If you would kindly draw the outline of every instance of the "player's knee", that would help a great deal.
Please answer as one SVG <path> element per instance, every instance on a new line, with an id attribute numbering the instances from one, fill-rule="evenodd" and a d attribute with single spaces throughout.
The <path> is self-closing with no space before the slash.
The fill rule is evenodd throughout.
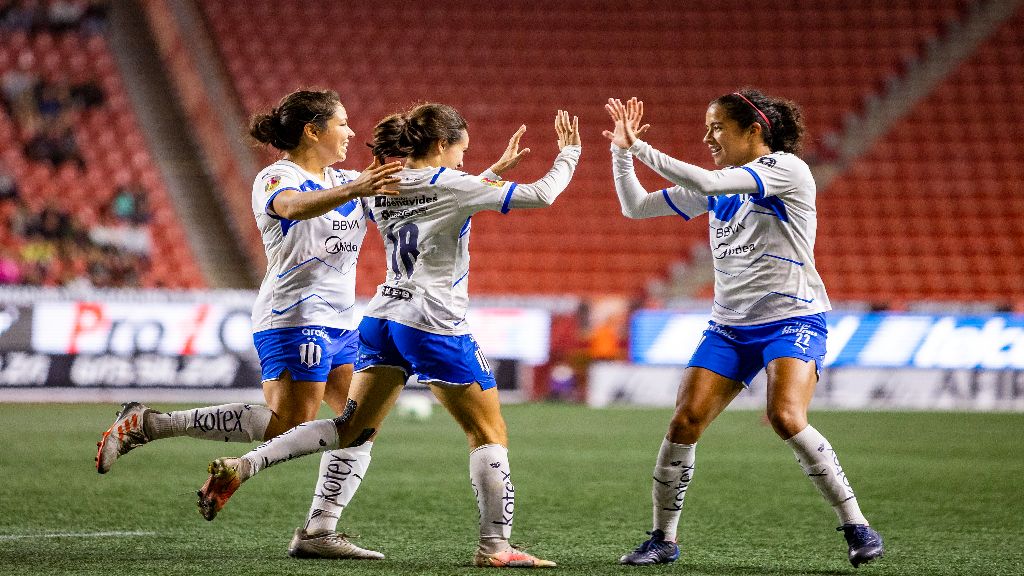
<path id="1" fill-rule="evenodd" d="M 316 407 L 306 407 L 302 406 L 284 410 L 278 410 L 276 414 L 282 428 L 286 430 L 294 427 L 306 422 L 316 419 L 317 413 Z"/>
<path id="2" fill-rule="evenodd" d="M 704 418 L 699 414 L 685 407 L 677 408 L 670 423 L 669 436 L 675 438 L 685 438 L 688 443 L 695 442 L 700 436 L 707 425 Z"/>
<path id="3" fill-rule="evenodd" d="M 507 431 L 504 422 L 481 422 L 465 428 L 468 442 L 471 446 L 476 447 L 488 444 L 496 444 L 507 445 Z"/>
<path id="4" fill-rule="evenodd" d="M 783 407 L 769 407 L 767 414 L 768 419 L 774 431 L 783 439 L 788 439 L 800 432 L 807 425 L 806 414 L 801 410 L 796 409 L 792 407 L 785 406 Z"/>

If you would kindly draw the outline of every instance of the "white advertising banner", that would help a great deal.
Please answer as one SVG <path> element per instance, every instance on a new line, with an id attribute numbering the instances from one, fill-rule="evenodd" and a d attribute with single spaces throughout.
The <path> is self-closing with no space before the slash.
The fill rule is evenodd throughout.
<path id="1" fill-rule="evenodd" d="M 940 369 L 838 367 L 823 370 L 811 405 L 812 409 L 859 410 L 863 409 L 918 410 L 1024 411 L 1024 370 Z M 667 407 L 674 405 L 678 388 L 685 368 L 680 366 L 648 366 L 619 362 L 595 363 L 590 369 L 587 392 L 587 403 L 595 408 L 616 404 Z M 762 409 L 766 406 L 765 376 L 763 370 L 747 390 L 741 392 L 730 407 Z"/>

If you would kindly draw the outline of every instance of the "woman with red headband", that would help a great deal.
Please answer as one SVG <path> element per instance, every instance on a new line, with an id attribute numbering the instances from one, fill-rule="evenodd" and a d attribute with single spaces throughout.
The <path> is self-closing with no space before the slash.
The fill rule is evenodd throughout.
<path id="1" fill-rule="evenodd" d="M 848 546 L 849 560 L 855 567 L 883 556 L 882 538 L 867 522 L 836 454 L 824 436 L 807 423 L 807 412 L 824 358 L 827 332 L 824 313 L 831 309 L 824 285 L 814 266 L 813 248 L 816 234 L 815 184 L 808 165 L 798 157 L 804 128 L 799 107 L 787 100 L 769 97 L 752 89 L 716 97 L 707 107 L 705 141 L 718 170 L 709 171 L 665 155 L 638 138 L 649 126 L 640 126 L 644 104 L 634 98 L 625 103 L 612 99 L 606 107 L 614 122 L 614 129 L 603 133 L 610 139 L 616 190 L 625 216 L 632 218 L 670 216 L 688 219 L 709 212 L 710 243 L 714 258 L 715 292 L 711 320 L 683 376 L 674 413 L 653 470 L 653 527 L 648 540 L 620 559 L 621 564 L 646 565 L 674 562 L 680 554 L 675 535 L 684 499 L 694 473 L 695 446 L 702 433 L 763 367 L 767 374 L 767 417 L 775 431 L 795 453 L 798 463 L 837 515 Z M 648 195 L 634 175 L 634 156 L 675 185 Z"/>

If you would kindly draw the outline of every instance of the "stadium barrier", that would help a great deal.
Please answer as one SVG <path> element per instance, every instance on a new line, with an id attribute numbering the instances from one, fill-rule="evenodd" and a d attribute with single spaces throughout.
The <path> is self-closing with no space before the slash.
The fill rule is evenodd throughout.
<path id="1" fill-rule="evenodd" d="M 812 407 L 828 409 L 886 409 L 1011 411 L 1024 411 L 1024 315 L 996 314 L 849 313 L 835 312 L 828 314 L 828 350 Z M 587 401 L 591 406 L 605 406 L 616 402 L 658 406 L 672 406 L 684 368 L 707 326 L 708 315 L 660 310 L 640 310 L 631 317 L 629 362 L 605 362 L 592 365 L 589 375 Z M 763 371 L 746 392 L 741 393 L 733 405 L 742 408 L 764 408 L 766 391 Z"/>
<path id="2" fill-rule="evenodd" d="M 81 390 L 140 389 L 178 391 L 170 396 L 184 401 L 209 397 L 203 394 L 181 394 L 183 390 L 197 391 L 223 389 L 261 390 L 259 363 L 252 342 L 250 313 L 255 291 L 199 291 L 193 292 L 117 291 L 76 294 L 28 289 L 0 291 L 0 401 L 20 399 L 51 399 L 55 401 L 88 398 L 89 394 L 68 394 L 68 390 Z M 548 362 L 551 314 L 543 308 L 490 306 L 470 309 L 467 319 L 484 353 L 494 362 L 500 386 L 514 390 L 527 383 L 531 367 Z M 15 390 L 34 389 L 44 394 L 13 394 Z M 358 316 L 365 302 L 356 305 Z"/>

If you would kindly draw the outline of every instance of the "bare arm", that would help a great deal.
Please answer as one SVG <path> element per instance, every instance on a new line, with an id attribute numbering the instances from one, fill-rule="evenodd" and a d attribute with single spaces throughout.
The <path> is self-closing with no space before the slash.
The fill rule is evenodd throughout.
<path id="1" fill-rule="evenodd" d="M 402 162 L 394 162 L 382 165 L 376 160 L 355 180 L 343 185 L 324 190 L 302 192 L 292 189 L 283 190 L 274 197 L 271 207 L 274 213 L 280 217 L 290 220 L 304 220 L 320 216 L 356 198 L 381 195 L 388 196 L 397 195 L 398 191 L 385 188 L 386 186 L 396 184 L 399 180 L 394 174 L 402 169 Z"/>

